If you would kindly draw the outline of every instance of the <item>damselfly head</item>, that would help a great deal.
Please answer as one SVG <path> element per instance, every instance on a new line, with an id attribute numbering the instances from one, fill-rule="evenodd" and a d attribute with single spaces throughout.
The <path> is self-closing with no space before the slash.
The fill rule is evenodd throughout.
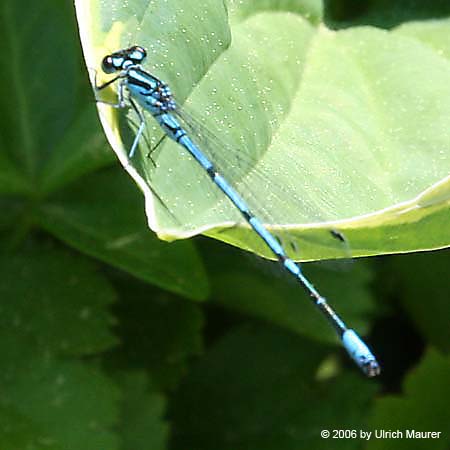
<path id="1" fill-rule="evenodd" d="M 124 51 L 128 54 L 128 58 L 132 60 L 135 64 L 139 64 L 140 63 L 144 60 L 147 55 L 146 51 L 143 47 L 135 45 Z"/>
<path id="2" fill-rule="evenodd" d="M 138 46 L 132 46 L 132 47 L 118 51 L 104 57 L 102 61 L 102 69 L 105 73 L 109 74 L 125 69 L 129 66 L 139 64 L 144 60 L 147 54 L 145 48 Z"/>

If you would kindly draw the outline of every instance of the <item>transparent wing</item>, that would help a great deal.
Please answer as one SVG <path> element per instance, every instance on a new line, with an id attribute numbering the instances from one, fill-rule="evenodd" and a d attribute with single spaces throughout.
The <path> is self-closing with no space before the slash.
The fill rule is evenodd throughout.
<path id="1" fill-rule="evenodd" d="M 323 223 L 333 219 L 333 204 L 326 195 L 317 202 L 317 192 L 313 200 L 307 189 L 298 192 L 295 187 L 289 181 L 281 182 L 287 177 L 283 170 L 270 164 L 270 160 L 265 157 L 266 147 L 253 153 L 246 151 L 245 141 L 240 146 L 227 144 L 220 139 L 221 131 L 207 128 L 194 115 L 183 108 L 175 112 L 178 118 L 193 140 L 205 154 L 216 166 L 218 170 L 230 184 L 245 200 L 253 213 L 264 222 L 269 229 L 274 233 L 285 248 L 287 252 L 293 256 L 301 254 L 301 248 L 306 237 L 300 239 L 288 230 L 297 228 L 298 224 Z M 344 235 L 335 226 L 324 230 L 324 236 L 321 240 L 321 245 L 328 240 L 330 247 L 336 248 L 336 256 L 340 258 L 351 258 L 350 246 Z M 296 162 L 287 162 L 289 168 Z M 311 174 L 304 174 L 306 179 Z"/>
<path id="2" fill-rule="evenodd" d="M 298 230 L 298 224 L 322 223 L 329 219 L 332 206 L 326 197 L 317 203 L 317 195 L 312 199 L 307 189 L 298 192 L 285 176 L 283 169 L 270 164 L 266 156 L 267 145 L 256 145 L 245 138 L 223 141 L 220 137 L 225 131 L 208 124 L 208 128 L 194 115 L 184 108 L 176 111 L 175 115 L 190 137 L 213 163 L 225 179 L 244 199 L 253 213 L 274 233 L 292 257 L 298 259 L 308 238 L 290 232 L 290 228 Z M 144 113 L 146 124 L 145 133 L 139 145 L 140 153 L 133 159 L 133 163 L 145 179 L 158 199 L 157 215 L 164 216 L 164 226 L 180 230 L 188 235 L 199 232 L 199 224 L 206 224 L 204 230 L 215 226 L 216 230 L 212 235 L 267 256 L 267 252 L 259 238 L 249 227 L 238 211 L 185 150 L 167 138 L 160 142 L 164 134 L 153 119 Z M 348 243 L 333 236 L 331 230 L 324 230 L 324 236 L 319 243 L 328 242 L 330 247 L 336 248 L 336 257 L 349 258 Z M 132 136 L 138 127 L 132 111 L 128 114 L 128 122 L 133 131 L 128 133 Z M 235 228 L 239 238 L 237 242 L 221 236 L 221 230 L 227 230 L 227 235 L 233 234 Z M 313 246 L 319 244 L 311 241 L 306 243 Z M 295 163 L 287 161 L 288 167 Z"/>

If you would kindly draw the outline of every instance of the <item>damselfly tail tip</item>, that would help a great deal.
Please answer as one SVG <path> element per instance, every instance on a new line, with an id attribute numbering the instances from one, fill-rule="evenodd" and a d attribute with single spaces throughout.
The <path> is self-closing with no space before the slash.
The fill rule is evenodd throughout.
<path id="1" fill-rule="evenodd" d="M 376 360 L 377 359 L 373 359 L 369 361 L 368 361 L 361 367 L 364 373 L 369 377 L 374 377 L 379 375 L 381 371 L 381 370 L 380 366 Z"/>
<path id="2" fill-rule="evenodd" d="M 375 357 L 367 346 L 354 330 L 348 329 L 342 334 L 342 341 L 344 346 L 351 357 L 361 369 L 367 377 L 374 377 L 380 374 L 381 370 L 380 366 Z"/>

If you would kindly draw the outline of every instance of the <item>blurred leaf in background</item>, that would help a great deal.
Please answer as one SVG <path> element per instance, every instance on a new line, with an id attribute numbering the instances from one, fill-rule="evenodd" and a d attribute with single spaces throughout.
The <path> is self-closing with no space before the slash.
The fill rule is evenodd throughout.
<path id="1" fill-rule="evenodd" d="M 450 360 L 435 350 L 430 349 L 419 364 L 408 376 L 405 380 L 402 395 L 386 396 L 376 401 L 370 421 L 370 426 L 374 429 L 383 430 L 413 430 L 419 432 L 430 432 L 434 431 L 441 432 L 442 438 L 431 440 L 432 444 L 430 446 L 430 439 L 414 439 L 412 447 L 410 439 L 400 440 L 395 448 L 404 449 L 414 448 L 419 449 L 428 449 L 432 446 L 435 450 L 448 448 L 450 428 L 446 403 L 450 395 L 450 386 L 448 382 L 450 375 Z M 391 443 L 385 440 L 372 440 L 368 446 L 368 450 L 393 448 Z"/>
<path id="2" fill-rule="evenodd" d="M 118 448 L 118 440 L 111 428 L 118 416 L 118 390 L 111 381 L 102 373 L 94 362 L 82 359 L 110 348 L 117 343 L 110 329 L 112 318 L 108 308 L 115 299 L 115 294 L 108 281 L 94 269 L 92 263 L 77 255 L 49 244 L 34 242 L 22 247 L 21 252 L 2 252 L 0 263 L 1 282 L 0 287 L 1 308 L 0 343 L 0 358 L 2 362 L 0 409 L 0 446 L 5 449 L 22 448 L 82 448 L 95 450 L 99 448 Z"/>
<path id="3" fill-rule="evenodd" d="M 149 231 L 142 195 L 116 161 L 99 123 L 88 78 L 104 53 L 138 41 L 149 49 L 148 68 L 170 83 L 179 100 L 198 113 L 209 106 L 211 126 L 226 144 L 238 141 L 266 167 L 264 174 L 288 184 L 287 193 L 297 189 L 303 199 L 298 209 L 287 205 L 301 257 L 311 260 L 339 256 L 325 229 L 310 227 L 311 218 L 346 220 L 344 230 L 354 256 L 448 247 L 450 223 L 448 186 L 450 134 L 449 2 L 441 0 L 388 2 L 384 0 L 322 2 L 318 0 L 254 1 L 186 0 L 110 2 L 82 1 L 76 6 L 87 14 L 79 27 L 92 33 L 95 51 L 87 65 L 83 62 L 73 6 L 70 1 L 46 0 L 37 3 L 3 0 L 0 9 L 1 64 L 0 106 L 0 450 L 171 450 L 220 449 L 449 448 L 448 384 L 450 295 L 448 250 L 377 258 L 343 271 L 331 271 L 322 265 L 304 267 L 306 272 L 356 328 L 367 334 L 385 370 L 379 380 L 367 381 L 360 376 L 302 293 L 272 266 L 218 241 L 201 238 L 165 243 Z M 208 227 L 212 235 L 243 248 L 253 248 L 255 241 L 240 226 L 224 229 L 223 219 L 233 213 L 224 202 L 224 217 L 202 195 L 209 187 L 184 160 L 170 176 L 166 171 L 179 152 L 165 144 L 157 149 L 161 171 L 152 179 L 170 196 L 190 185 L 192 195 L 180 209 Z M 321 429 L 402 429 L 443 432 L 439 440 L 323 440 Z M 255 174 L 252 193 L 263 196 L 271 192 Z M 272 183 L 274 204 L 284 198 L 277 182 Z M 176 185 L 177 169 L 189 184 Z M 156 210 L 164 226 L 164 208 Z M 249 127 L 248 108 L 256 118 Z M 106 117 L 113 125 L 121 115 Z M 293 180 L 292 168 L 301 169 Z"/>

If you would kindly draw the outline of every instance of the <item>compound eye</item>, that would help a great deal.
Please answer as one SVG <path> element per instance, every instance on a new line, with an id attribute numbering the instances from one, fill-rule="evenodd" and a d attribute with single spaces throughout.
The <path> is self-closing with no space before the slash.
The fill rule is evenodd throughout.
<path id="1" fill-rule="evenodd" d="M 110 74 L 116 71 L 117 69 L 115 66 L 113 59 L 110 55 L 105 57 L 104 58 L 102 61 L 102 69 L 105 73 Z"/>
<path id="2" fill-rule="evenodd" d="M 130 57 L 135 63 L 139 63 L 141 62 L 145 59 L 146 55 L 146 51 L 143 47 L 139 46 L 134 46 L 130 48 L 129 58 Z"/>

